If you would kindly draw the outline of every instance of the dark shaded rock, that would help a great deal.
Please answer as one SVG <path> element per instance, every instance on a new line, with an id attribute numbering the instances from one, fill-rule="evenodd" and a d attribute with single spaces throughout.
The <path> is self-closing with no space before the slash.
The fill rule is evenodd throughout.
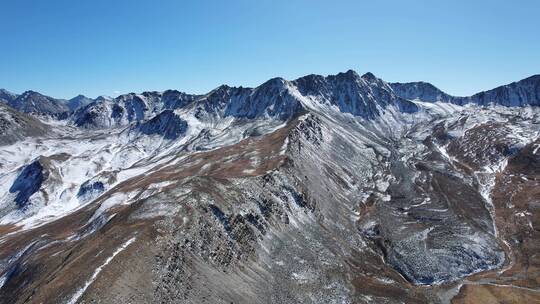
<path id="1" fill-rule="evenodd" d="M 44 169 L 40 162 L 37 160 L 23 168 L 12 185 L 9 190 L 10 193 L 17 193 L 15 200 L 18 208 L 22 209 L 26 208 L 30 197 L 39 190 L 44 180 L 45 180 Z"/>
<path id="2" fill-rule="evenodd" d="M 209 206 L 210 210 L 212 213 L 221 224 L 222 224 L 225 231 L 230 232 L 231 230 L 230 222 L 229 219 L 223 212 L 220 208 L 212 204 L 210 205 Z"/>
<path id="3" fill-rule="evenodd" d="M 82 197 L 91 194 L 98 194 L 103 192 L 105 188 L 104 187 L 103 183 L 98 181 L 97 182 L 87 181 L 81 185 L 77 194 L 77 197 Z"/>
<path id="4" fill-rule="evenodd" d="M 137 127 L 140 132 L 147 135 L 157 134 L 162 136 L 167 139 L 176 139 L 185 134 L 188 125 L 186 121 L 182 119 L 178 116 L 171 110 L 165 110 L 153 118 L 141 124 Z"/>

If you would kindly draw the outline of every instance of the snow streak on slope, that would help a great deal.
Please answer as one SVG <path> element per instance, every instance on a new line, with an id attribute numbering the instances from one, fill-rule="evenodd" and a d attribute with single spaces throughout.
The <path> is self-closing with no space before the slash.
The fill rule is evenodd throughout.
<path id="1" fill-rule="evenodd" d="M 117 255 L 128 247 L 132 243 L 137 239 L 134 237 L 124 243 L 118 248 L 114 251 L 112 255 L 106 259 L 104 263 L 97 268 L 92 275 L 85 284 L 85 285 L 75 292 L 71 299 L 66 302 L 66 304 L 75 304 L 84 293 L 88 287 L 92 284 L 104 267 L 108 265 L 115 257 Z"/>

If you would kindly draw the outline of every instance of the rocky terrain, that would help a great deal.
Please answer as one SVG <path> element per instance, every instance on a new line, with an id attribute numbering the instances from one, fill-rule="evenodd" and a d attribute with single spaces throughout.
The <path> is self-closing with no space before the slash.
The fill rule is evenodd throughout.
<path id="1" fill-rule="evenodd" d="M 454 97 L 427 83 L 388 83 L 369 73 L 346 72 L 328 76 L 310 75 L 291 81 L 276 77 L 255 88 L 221 86 L 202 96 L 172 90 L 90 99 L 81 95 L 67 102 L 30 91 L 19 95 L 0 90 L 0 303 L 540 303 L 540 109 L 540 75 L 468 97 Z"/>

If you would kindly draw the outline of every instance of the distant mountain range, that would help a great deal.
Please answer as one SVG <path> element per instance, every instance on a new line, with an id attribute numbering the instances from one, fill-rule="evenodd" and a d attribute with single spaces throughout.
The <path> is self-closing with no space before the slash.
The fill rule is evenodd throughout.
<path id="1" fill-rule="evenodd" d="M 447 94 L 429 83 L 425 82 L 395 83 L 390 84 L 396 94 L 404 98 L 412 100 L 416 99 L 424 101 L 434 102 L 438 101 L 452 103 L 462 105 L 472 103 L 472 104 L 485 105 L 493 104 L 507 106 L 540 105 L 540 75 L 535 75 L 525 79 L 487 91 L 478 93 L 467 97 L 458 97 Z"/>

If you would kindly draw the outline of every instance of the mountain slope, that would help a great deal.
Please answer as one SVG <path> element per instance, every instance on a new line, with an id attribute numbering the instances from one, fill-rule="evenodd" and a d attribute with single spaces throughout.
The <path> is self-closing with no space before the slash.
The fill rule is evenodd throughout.
<path id="1" fill-rule="evenodd" d="M 539 245 L 537 200 L 540 136 L 540 109 L 536 107 L 494 107 L 471 103 L 465 107 L 452 102 L 408 100 L 389 84 L 369 73 L 362 75 L 352 71 L 328 76 L 309 75 L 292 81 L 275 78 L 255 88 L 220 87 L 204 95 L 190 95 L 175 91 L 126 94 L 114 99 L 100 98 L 73 113 L 69 124 L 51 123 L 45 136 L 17 141 L 0 149 L 0 303 L 126 303 L 425 303 L 476 302 L 490 299 L 486 294 L 509 294 L 508 298 L 538 301 L 540 262 L 534 257 Z M 523 95 L 532 96 L 535 86 L 522 84 Z M 498 94 L 502 104 L 512 95 Z M 422 96 L 435 96 L 428 90 Z"/>
<path id="2" fill-rule="evenodd" d="M 75 97 L 69 100 L 68 100 L 66 104 L 70 111 L 74 111 L 89 104 L 93 102 L 94 100 L 83 95 L 79 95 Z"/>
<path id="3" fill-rule="evenodd" d="M 0 103 L 6 103 L 6 104 L 11 102 L 17 98 L 17 95 L 8 91 L 4 89 L 0 89 Z"/>
<path id="4" fill-rule="evenodd" d="M 166 109 L 174 109 L 180 107 L 193 100 L 193 96 L 175 91 L 166 91 L 162 93 L 156 92 L 145 92 L 141 94 L 132 93 L 118 96 L 116 99 L 100 98 L 87 105 L 78 109 L 71 118 L 72 123 L 79 127 L 96 129 L 103 128 L 108 128 L 121 126 L 125 126 L 131 123 L 141 122 Z"/>
<path id="5" fill-rule="evenodd" d="M 535 75 L 519 81 L 490 90 L 478 93 L 468 97 L 457 97 L 449 95 L 440 90 L 431 84 L 424 82 L 398 83 L 389 84 L 397 95 L 410 100 L 418 99 L 423 101 L 434 102 L 439 101 L 452 103 L 462 105 L 471 103 L 484 106 L 492 104 L 507 106 L 522 106 L 529 105 L 536 106 L 540 105 L 540 75 Z"/>
<path id="6" fill-rule="evenodd" d="M 58 118 L 66 118 L 70 109 L 67 106 L 64 101 L 58 100 L 48 96 L 46 96 L 34 91 L 26 91 L 20 95 L 15 99 L 8 103 L 11 107 L 21 112 L 32 114 L 43 115 L 50 116 Z"/>
<path id="7" fill-rule="evenodd" d="M 418 109 L 414 104 L 395 95 L 389 85 L 385 82 L 377 78 L 369 72 L 361 77 L 355 72 L 350 70 L 345 73 L 340 73 L 334 76 L 323 77 L 316 75 L 311 75 L 295 80 L 298 90 L 303 96 L 307 96 L 315 101 L 337 106 L 341 111 L 365 118 L 374 118 L 380 115 L 384 108 L 390 105 L 394 105 L 404 112 L 414 112 Z"/>
<path id="8" fill-rule="evenodd" d="M 187 127 L 187 123 L 179 117 L 175 115 L 173 111 L 169 110 L 165 110 L 151 119 L 137 126 L 136 130 L 143 134 L 149 135 L 156 134 L 162 136 L 167 139 L 176 139 L 181 135 L 185 134 Z"/>
<path id="9" fill-rule="evenodd" d="M 19 140 L 35 136 L 42 136 L 51 131 L 49 126 L 45 125 L 37 119 L 23 113 L 18 112 L 6 105 L 0 103 L 0 146 L 13 143 Z"/>
<path id="10" fill-rule="evenodd" d="M 410 100 L 416 100 L 416 99 L 428 102 L 453 102 L 456 97 L 448 95 L 433 85 L 429 83 L 425 82 L 411 82 L 409 83 L 391 83 L 390 85 L 396 94 L 401 97 Z"/>
<path id="11" fill-rule="evenodd" d="M 460 99 L 460 103 L 462 104 L 470 102 L 481 105 L 487 105 L 491 103 L 506 106 L 517 106 L 532 105 L 536 106 L 540 105 L 540 75 L 535 75 L 525 79 L 487 91 L 476 94 L 468 98 Z"/>

